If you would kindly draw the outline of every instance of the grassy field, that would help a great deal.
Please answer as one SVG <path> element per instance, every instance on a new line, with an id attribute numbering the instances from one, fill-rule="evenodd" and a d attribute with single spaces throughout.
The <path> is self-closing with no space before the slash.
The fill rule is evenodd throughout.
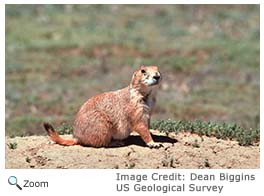
<path id="1" fill-rule="evenodd" d="M 133 71 L 141 64 L 157 64 L 164 76 L 155 113 L 153 120 L 169 119 L 194 121 L 198 118 L 202 121 L 232 124 L 236 124 L 246 129 L 259 129 L 260 81 L 260 48 L 259 5 L 253 5 L 81 5 L 6 5 L 6 134 L 10 136 L 43 134 L 42 121 L 48 121 L 57 126 L 64 124 L 71 124 L 78 109 L 90 97 L 104 91 L 114 90 L 128 85 Z"/>

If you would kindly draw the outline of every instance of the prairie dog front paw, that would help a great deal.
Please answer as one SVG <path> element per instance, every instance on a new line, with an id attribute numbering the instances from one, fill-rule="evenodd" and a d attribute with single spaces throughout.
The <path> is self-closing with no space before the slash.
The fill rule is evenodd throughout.
<path id="1" fill-rule="evenodd" d="M 163 145 L 159 143 L 153 142 L 155 141 L 150 141 L 152 142 L 147 143 L 147 146 L 150 148 L 157 148 L 155 149 L 162 147 L 163 147 Z"/>

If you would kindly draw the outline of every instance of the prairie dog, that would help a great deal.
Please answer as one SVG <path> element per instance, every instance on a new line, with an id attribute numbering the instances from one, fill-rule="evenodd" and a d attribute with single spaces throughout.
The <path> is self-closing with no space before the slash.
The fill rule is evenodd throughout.
<path id="1" fill-rule="evenodd" d="M 73 128 L 73 133 L 74 139 L 64 139 L 58 135 L 58 134 L 50 124 L 46 123 L 43 124 L 51 139 L 53 142 L 63 145 L 73 145 L 77 144 L 85 146 L 100 147 L 105 147 L 109 146 L 112 140 L 122 140 L 128 137 L 133 130 L 138 133 L 150 149 L 151 148 L 157 148 L 162 145 L 154 142 L 150 133 L 150 119 L 156 99 L 156 88 L 161 80 L 161 75 L 157 66 L 147 66 L 141 65 L 134 73 L 129 86 L 119 90 L 103 93 L 95 96 L 87 100 L 81 107 L 78 113 L 77 113 Z"/>

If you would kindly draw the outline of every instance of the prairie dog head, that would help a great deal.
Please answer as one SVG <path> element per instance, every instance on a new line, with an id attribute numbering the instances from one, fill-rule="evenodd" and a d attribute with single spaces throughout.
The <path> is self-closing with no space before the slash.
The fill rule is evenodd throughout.
<path id="1" fill-rule="evenodd" d="M 143 92 L 149 93 L 147 92 L 151 91 L 152 87 L 159 84 L 161 80 L 161 74 L 159 71 L 157 66 L 147 66 L 141 65 L 136 72 L 134 72 L 131 83 L 132 87 L 138 89 L 140 92 L 145 93 Z"/>

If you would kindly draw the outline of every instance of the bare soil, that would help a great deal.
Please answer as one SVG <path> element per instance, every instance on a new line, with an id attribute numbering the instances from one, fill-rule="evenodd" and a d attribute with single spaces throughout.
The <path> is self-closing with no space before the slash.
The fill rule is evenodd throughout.
<path id="1" fill-rule="evenodd" d="M 103 148 L 99 148 L 85 147 L 77 145 L 68 147 L 55 144 L 46 136 L 17 137 L 13 138 L 6 137 L 6 168 L 71 168 L 149 168 L 153 169 L 160 168 L 190 168 L 194 169 L 203 168 L 260 168 L 260 150 L 259 145 L 247 146 L 241 146 L 235 141 L 223 140 L 212 137 L 200 136 L 186 132 L 166 135 L 157 131 L 153 131 L 153 137 L 156 142 L 162 143 L 163 147 L 156 149 L 151 149 L 146 146 L 138 135 L 134 133 L 126 140 L 122 146 Z M 9 143 L 17 143 L 16 149 L 10 149 Z M 69 134 L 62 137 L 71 137 Z"/>

